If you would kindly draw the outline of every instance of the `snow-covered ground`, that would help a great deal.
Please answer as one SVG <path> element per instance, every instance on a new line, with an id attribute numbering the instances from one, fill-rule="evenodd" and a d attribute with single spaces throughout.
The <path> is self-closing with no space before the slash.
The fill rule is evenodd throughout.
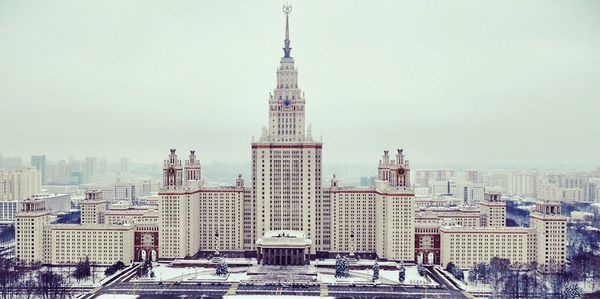
<path id="1" fill-rule="evenodd" d="M 146 277 L 137 279 L 141 280 L 172 281 L 187 281 L 191 280 L 212 281 L 216 281 L 239 282 L 248 279 L 246 272 L 247 268 L 238 269 L 236 268 L 229 268 L 230 273 L 226 276 L 217 276 L 215 268 L 201 267 L 172 267 L 170 263 L 153 263 L 152 271 L 154 272 L 154 278 Z"/>
<path id="2" fill-rule="evenodd" d="M 217 276 L 213 267 L 199 266 L 179 267 L 175 267 L 170 263 L 154 262 L 152 270 L 154 273 L 154 278 L 146 277 L 136 279 L 143 280 L 166 281 L 211 281 L 232 282 L 255 281 L 261 277 L 258 275 L 248 275 L 249 267 L 230 267 L 228 276 Z M 312 267 L 312 272 L 316 270 L 317 280 L 319 282 L 330 284 L 367 283 L 372 283 L 372 270 L 368 269 L 349 271 L 350 276 L 346 278 L 335 278 L 335 269 L 329 268 L 320 268 Z M 416 266 L 404 266 L 406 271 L 403 284 L 412 285 L 436 285 L 436 283 L 424 276 L 419 275 Z M 380 277 L 377 282 L 383 284 L 398 284 L 399 270 L 380 270 Z"/>
<path id="3" fill-rule="evenodd" d="M 372 283 L 372 270 L 349 270 L 349 277 L 345 278 L 336 278 L 334 269 L 318 269 L 318 280 L 321 282 L 331 284 L 358 283 Z M 405 281 L 401 284 L 418 285 L 438 285 L 434 281 L 430 281 L 428 278 L 419 275 L 416 266 L 405 266 Z M 384 284 L 399 284 L 399 270 L 380 270 L 380 277 L 378 282 Z"/>
<path id="4" fill-rule="evenodd" d="M 450 273 L 448 272 L 444 269 L 440 267 L 438 269 L 445 273 L 448 277 L 450 279 L 457 284 L 463 289 L 470 292 L 491 292 L 491 285 L 480 282 L 472 282 L 468 280 L 469 275 L 468 277 L 469 271 L 465 269 L 464 274 L 465 280 L 464 282 L 457 279 Z"/>
<path id="5" fill-rule="evenodd" d="M 426 277 L 419 275 L 417 270 L 417 266 L 405 266 L 405 279 L 404 283 L 407 284 L 429 284 L 436 285 L 436 283 L 432 281 L 429 281 Z M 394 271 L 394 272 L 396 276 L 396 280 L 397 282 L 398 275 L 398 271 Z"/>
<path id="6" fill-rule="evenodd" d="M 598 283 L 593 283 L 591 280 L 591 278 L 588 278 L 583 281 L 577 282 L 577 284 L 581 289 L 584 293 L 592 293 L 596 291 L 600 290 L 600 284 Z"/>
<path id="7" fill-rule="evenodd" d="M 258 299 L 262 298 L 271 299 L 311 299 L 318 298 L 314 296 L 307 296 L 275 295 L 227 295 L 222 298 L 227 299 Z M 318 297 L 319 298 L 328 299 L 332 299 L 335 297 Z"/>
<path id="8" fill-rule="evenodd" d="M 311 264 L 317 266 L 334 266 L 336 263 L 336 259 L 326 259 L 322 260 L 319 260 L 311 261 Z M 371 266 L 374 264 L 375 260 L 369 259 L 359 259 L 356 261 L 356 265 L 367 266 Z M 380 267 L 391 266 L 396 267 L 398 263 L 394 262 L 378 261 Z"/>
<path id="9" fill-rule="evenodd" d="M 213 264 L 211 259 L 197 259 L 195 260 L 175 260 L 171 263 L 174 265 L 181 265 L 185 266 L 200 265 Z M 228 265 L 232 266 L 233 265 L 253 265 L 257 263 L 256 259 L 252 258 L 225 258 L 226 261 Z"/>
<path id="10" fill-rule="evenodd" d="M 64 267 L 49 267 L 54 273 L 59 274 L 66 280 L 68 284 L 72 286 L 85 287 L 93 287 L 98 286 L 107 279 L 110 278 L 124 270 L 119 271 L 112 275 L 107 278 L 104 273 L 107 267 L 91 267 L 92 275 L 84 279 L 79 280 L 79 281 L 72 276 L 72 274 L 76 268 L 72 266 L 66 266 Z M 49 268 L 44 266 L 30 274 L 37 276 L 41 272 L 45 271 Z"/>
<path id="11" fill-rule="evenodd" d="M 189 279 L 208 272 L 212 273 L 216 272 L 214 268 L 197 267 L 171 267 L 169 263 L 153 263 L 152 272 L 153 270 L 155 276 L 153 280 L 160 280 L 167 281 L 172 280 L 176 281 Z M 148 278 L 141 278 L 144 279 L 150 279 Z"/>
<path id="12" fill-rule="evenodd" d="M 89 277 L 85 279 L 83 279 L 78 282 L 75 278 L 71 277 L 73 280 L 75 286 L 98 286 L 106 277 L 104 273 L 106 269 L 106 267 L 95 267 L 91 270 L 93 270 L 92 276 Z"/>
<path id="13" fill-rule="evenodd" d="M 424 276 L 419 275 L 416 266 L 405 266 L 405 280 L 401 284 L 418 285 L 435 285 L 435 282 L 429 280 Z M 399 270 L 380 270 L 380 277 L 379 281 L 382 283 L 389 284 L 399 283 Z M 358 271 L 350 271 L 350 273 L 354 272 L 358 272 L 367 275 L 370 279 L 372 276 L 372 270 L 360 270 Z"/>
<path id="14" fill-rule="evenodd" d="M 334 272 L 330 273 L 325 273 L 321 272 L 317 273 L 317 278 L 319 282 L 330 284 L 336 284 L 359 283 L 371 283 L 370 276 L 365 274 L 361 273 L 357 275 L 356 271 L 349 271 L 349 277 L 343 278 L 336 278 Z"/>
<path id="15" fill-rule="evenodd" d="M 480 282 L 470 282 L 472 281 L 463 282 L 457 279 L 454 280 L 464 289 L 470 292 L 491 292 L 491 285 Z"/>

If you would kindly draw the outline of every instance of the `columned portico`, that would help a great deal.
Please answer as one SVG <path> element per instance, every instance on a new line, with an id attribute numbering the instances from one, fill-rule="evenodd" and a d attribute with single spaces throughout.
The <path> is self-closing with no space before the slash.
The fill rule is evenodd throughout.
<path id="1" fill-rule="evenodd" d="M 258 263 L 265 265 L 296 266 L 305 265 L 310 256 L 310 247 L 313 241 L 305 238 L 303 232 L 297 231 L 269 231 L 260 239 L 256 240 Z"/>

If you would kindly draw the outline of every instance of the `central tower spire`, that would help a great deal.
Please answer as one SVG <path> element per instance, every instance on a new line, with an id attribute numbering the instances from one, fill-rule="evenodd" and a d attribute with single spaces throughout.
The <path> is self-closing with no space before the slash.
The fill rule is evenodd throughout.
<path id="1" fill-rule="evenodd" d="M 285 32 L 284 49 L 283 47 L 284 53 L 284 58 L 291 58 L 290 54 L 291 50 L 289 36 L 289 14 L 290 14 L 292 10 L 292 6 L 286 3 L 283 7 L 283 12 L 285 13 L 286 17 L 286 28 Z"/>

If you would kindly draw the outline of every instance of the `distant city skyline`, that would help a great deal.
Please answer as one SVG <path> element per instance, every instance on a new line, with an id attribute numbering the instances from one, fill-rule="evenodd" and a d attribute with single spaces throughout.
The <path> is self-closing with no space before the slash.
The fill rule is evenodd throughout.
<path id="1" fill-rule="evenodd" d="M 598 167 L 600 112 L 600 3 L 594 1 L 544 2 L 498 1 L 455 3 L 356 2 L 352 6 L 340 1 L 305 1 L 292 4 L 298 13 L 291 30 L 294 55 L 302 76 L 298 85 L 306 92 L 307 123 L 312 124 L 314 138 L 325 142 L 323 157 L 331 163 L 376 163 L 382 148 L 404 146 L 414 167 L 517 168 L 542 168 L 563 167 L 588 170 Z M 46 154 L 48 161 L 70 156 L 129 157 L 134 161 L 154 163 L 161 160 L 170 147 L 184 152 L 195 148 L 201 162 L 221 161 L 250 162 L 249 142 L 267 122 L 265 105 L 272 90 L 284 36 L 274 20 L 280 17 L 280 1 L 166 4 L 104 1 L 95 3 L 38 1 L 34 6 L 8 0 L 0 4 L 0 36 L 4 40 L 0 53 L 0 98 L 4 107 L 13 107 L 0 118 L 0 126 L 6 128 L 0 152 L 7 156 L 19 156 L 28 162 L 30 155 Z"/>
<path id="2" fill-rule="evenodd" d="M 436 169 L 449 168 L 461 171 L 462 170 L 474 169 L 486 172 L 523 171 L 555 172 L 568 173 L 589 172 L 598 171 L 600 168 L 600 162 L 574 165 L 568 165 L 563 163 L 547 164 L 510 164 L 492 163 L 474 166 L 454 163 L 450 161 L 440 163 L 428 162 L 412 162 L 416 169 Z M 106 162 L 115 165 L 121 163 L 121 159 L 128 159 L 132 165 L 136 165 L 156 168 L 154 175 L 159 176 L 162 163 L 159 161 L 144 161 L 132 159 L 131 157 L 107 157 L 106 155 L 96 156 L 72 156 L 59 157 L 47 156 L 47 161 L 51 164 L 63 161 L 67 162 L 72 161 L 77 161 L 84 164 L 86 158 L 97 158 L 100 160 L 106 159 Z M 251 160 L 234 160 L 220 161 L 214 160 L 200 160 L 202 165 L 211 167 L 210 172 L 216 171 L 212 167 L 226 167 L 234 173 L 248 174 Z M 325 162 L 323 171 L 326 173 L 337 173 L 336 169 L 352 167 L 359 167 L 365 175 L 370 175 L 372 169 L 376 167 L 377 162 L 375 158 L 372 162 Z M 8 156 L 0 152 L 0 169 L 3 168 L 9 169 L 16 168 L 16 158 L 21 162 L 20 167 L 28 167 L 32 165 L 29 162 L 31 156 Z M 1 158 L 5 158 L 5 162 L 8 166 L 2 164 Z M 238 167 L 235 171 L 233 167 Z"/>

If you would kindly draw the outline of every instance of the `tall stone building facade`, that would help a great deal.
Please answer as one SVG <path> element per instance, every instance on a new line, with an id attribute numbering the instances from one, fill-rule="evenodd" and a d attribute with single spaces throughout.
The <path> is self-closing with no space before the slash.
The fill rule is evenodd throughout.
<path id="1" fill-rule="evenodd" d="M 560 204 L 542 201 L 531 214 L 531 228 L 506 228 L 506 207 L 499 193 L 487 193 L 479 207 L 439 207 L 435 200 L 416 200 L 410 178 L 411 168 L 402 148 L 391 154 L 387 149 L 375 167 L 378 175 L 371 187 L 341 187 L 335 174 L 325 188 L 322 179 L 322 143 L 314 140 L 305 119 L 306 99 L 298 84 L 298 72 L 291 54 L 289 31 L 289 17 L 290 7 L 286 6 L 284 54 L 279 63 L 275 88 L 268 98 L 268 123 L 259 138 L 251 143 L 252 177 L 248 187 L 239 175 L 232 186 L 211 187 L 204 183 L 201 166 L 194 150 L 190 151 L 186 161 L 181 161 L 174 148 L 164 161 L 162 187 L 159 193 L 158 207 L 108 207 L 100 191 L 89 191 L 81 204 L 82 224 L 52 224 L 44 201 L 40 199 L 24 201 L 22 209 L 16 216 L 16 258 L 31 264 L 38 262 L 52 264 L 75 263 L 85 257 L 97 264 L 109 265 L 117 261 L 129 263 L 135 260 L 175 259 L 211 255 L 217 251 L 232 256 L 255 256 L 260 264 L 299 265 L 314 257 L 333 257 L 338 254 L 377 257 L 383 260 L 447 265 L 450 261 L 465 268 L 497 256 L 524 263 L 535 261 L 540 265 L 563 264 L 566 259 L 566 217 L 561 215 Z M 446 177 L 455 173 L 442 170 L 435 172 Z M 417 175 L 417 179 L 429 179 L 429 175 Z"/>
<path id="2" fill-rule="evenodd" d="M 260 137 L 251 143 L 252 175 L 250 186 L 246 187 L 240 176 L 232 187 L 207 187 L 202 181 L 200 168 L 193 151 L 184 168 L 173 150 L 164 165 L 164 187 L 160 194 L 160 258 L 180 258 L 197 254 L 208 255 L 216 251 L 246 256 L 258 256 L 260 260 L 271 262 L 280 258 L 277 254 L 288 252 L 279 248 L 274 240 L 302 236 L 308 256 L 327 257 L 351 253 L 388 260 L 410 262 L 445 263 L 456 257 L 461 265 L 492 256 L 483 255 L 468 259 L 462 256 L 464 243 L 454 241 L 463 238 L 487 238 L 498 231 L 520 237 L 516 250 L 531 253 L 536 229 L 513 229 L 505 227 L 506 209 L 499 193 L 487 193 L 480 207 L 427 211 L 416 216 L 417 207 L 410 177 L 410 165 L 402 148 L 393 154 L 386 150 L 377 166 L 377 178 L 371 187 L 340 187 L 335 175 L 327 186 L 322 181 L 322 157 L 323 143 L 314 140 L 305 119 L 306 97 L 299 87 L 299 74 L 292 56 L 289 29 L 289 9 L 286 13 L 283 54 L 276 72 L 276 85 L 267 102 L 269 113 L 267 126 L 263 128 Z M 533 222 L 542 229 L 548 222 Z M 503 257 L 514 251 L 498 252 Z M 560 250 L 552 258 L 561 258 Z M 543 219 L 561 216 L 538 216 Z M 538 258 L 546 261 L 545 255 Z M 482 227 L 475 231 L 471 227 Z"/>
<path id="3" fill-rule="evenodd" d="M 284 55 L 277 70 L 277 78 L 276 87 L 268 99 L 269 111 L 268 123 L 258 140 L 251 144 L 252 152 L 252 203 L 255 218 L 252 224 L 251 235 L 245 239 L 251 242 L 245 247 L 252 249 L 257 238 L 272 230 L 287 230 L 302 231 L 307 238 L 314 240 L 318 238 L 316 231 L 317 206 L 321 198 L 321 167 L 322 143 L 313 141 L 310 131 L 306 133 L 305 122 L 305 97 L 298 85 L 298 73 L 292 57 L 289 36 L 289 13 L 286 13 L 286 23 Z M 311 253 L 316 253 L 313 245 Z"/>

